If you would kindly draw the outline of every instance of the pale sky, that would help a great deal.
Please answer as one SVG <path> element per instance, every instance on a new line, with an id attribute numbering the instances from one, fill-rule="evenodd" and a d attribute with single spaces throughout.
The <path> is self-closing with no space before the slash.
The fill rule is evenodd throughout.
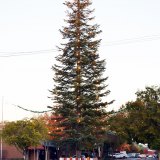
<path id="1" fill-rule="evenodd" d="M 53 80 L 52 82 L 53 72 L 50 67 L 55 63 L 55 56 L 59 53 L 55 51 L 57 45 L 58 45 L 62 42 L 59 30 L 65 25 L 63 20 L 66 16 L 65 12 L 67 8 L 63 4 L 64 0 L 0 0 L 0 85 L 0 110 L 2 114 L 2 107 L 3 109 L 3 120 L 15 120 L 38 115 L 23 110 L 16 107 L 13 105 L 19 105 L 27 109 L 39 111 L 47 110 L 47 106 L 52 104 L 52 101 L 48 98 L 50 94 L 48 90 L 51 90 L 53 86 Z M 108 89 L 111 90 L 111 94 L 107 98 L 110 100 L 115 99 L 116 101 L 109 107 L 113 109 L 118 109 L 122 104 L 135 99 L 135 92 L 139 89 L 143 89 L 147 86 L 156 85 L 160 85 L 160 77 L 159 73 L 160 63 L 160 0 L 92 0 L 93 3 L 91 8 L 95 8 L 94 14 L 95 18 L 94 22 L 100 25 L 100 29 L 103 31 L 99 38 L 102 38 L 102 42 L 99 50 L 100 57 L 106 60 L 106 74 L 109 78 L 107 82 L 109 84 Z M 31 55 L 24 55 L 24 52 L 39 51 L 43 50 L 53 50 L 40 53 L 38 52 L 32 52 Z M 21 52 L 22 56 L 13 56 L 16 54 L 20 55 Z M 0 118 L 2 120 L 2 115 L 1 113 Z"/>

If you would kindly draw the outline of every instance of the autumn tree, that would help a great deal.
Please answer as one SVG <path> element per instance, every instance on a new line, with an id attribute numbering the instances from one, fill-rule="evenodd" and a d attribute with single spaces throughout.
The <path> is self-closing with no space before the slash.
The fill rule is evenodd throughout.
<path id="1" fill-rule="evenodd" d="M 67 11 L 66 26 L 64 26 L 60 32 L 62 34 L 64 41 L 59 48 L 60 54 L 56 58 L 57 62 L 52 68 L 55 74 L 54 78 L 54 87 L 52 91 L 53 109 L 55 115 L 59 117 L 54 119 L 58 122 L 57 125 L 57 129 L 63 127 L 62 134 L 60 136 L 54 132 L 53 135 L 58 140 L 61 142 L 69 142 L 75 145 L 76 150 L 83 149 L 91 149 L 103 142 L 104 134 L 106 130 L 105 126 L 106 122 L 107 113 L 106 108 L 111 102 L 107 102 L 107 97 L 110 92 L 107 88 L 107 84 L 106 81 L 108 77 L 104 77 L 105 67 L 105 60 L 100 60 L 98 52 L 98 48 L 100 44 L 101 40 L 96 37 L 102 32 L 99 29 L 99 25 L 93 23 L 92 20 L 95 19 L 91 15 L 94 10 L 90 9 L 91 4 L 91 0 L 73 0 L 71 1 L 65 1 L 64 5 L 66 5 L 68 9 Z"/>
<path id="2" fill-rule="evenodd" d="M 43 122 L 45 123 L 46 127 L 48 130 L 48 139 L 50 140 L 54 140 L 55 144 L 57 142 L 55 141 L 57 137 L 58 136 L 62 135 L 63 129 L 64 128 L 60 127 L 58 129 L 58 124 L 57 119 L 61 119 L 61 117 L 57 115 L 57 116 L 54 114 L 50 114 L 46 113 L 42 115 L 40 116 L 42 117 L 40 117 Z"/>

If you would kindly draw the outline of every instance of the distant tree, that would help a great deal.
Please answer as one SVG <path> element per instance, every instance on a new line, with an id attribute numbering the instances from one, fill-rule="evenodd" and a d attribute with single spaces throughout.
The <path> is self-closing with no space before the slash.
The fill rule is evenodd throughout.
<path id="1" fill-rule="evenodd" d="M 55 115 L 55 119 L 59 128 L 63 128 L 62 132 L 61 130 L 62 135 L 56 134 L 54 131 L 53 136 L 58 140 L 63 143 L 67 142 L 71 143 L 75 145 L 76 150 L 83 149 L 92 149 L 94 146 L 102 143 L 106 130 L 105 126 L 106 122 L 107 113 L 106 108 L 111 102 L 107 102 L 106 97 L 110 92 L 107 88 L 106 81 L 108 77 L 104 77 L 103 75 L 105 71 L 105 60 L 100 60 L 99 55 L 97 52 L 101 40 L 96 38 L 99 33 L 102 33 L 97 24 L 93 24 L 92 21 L 95 18 L 90 16 L 93 10 L 89 9 L 91 2 L 90 0 L 72 0 L 72 2 L 68 1 L 64 3 L 68 8 L 67 14 L 68 18 L 64 21 L 68 24 L 60 31 L 65 41 L 59 49 L 62 52 L 56 57 L 57 63 L 53 66 L 53 70 L 55 74 L 54 78 L 54 83 L 55 85 L 52 91 L 53 97 L 52 97 L 54 105 L 53 110 Z"/>
<path id="2" fill-rule="evenodd" d="M 140 146 L 135 142 L 134 141 L 131 145 L 131 152 L 138 153 L 143 153 L 142 150 L 141 146 Z"/>
<path id="3" fill-rule="evenodd" d="M 156 149 L 160 148 L 160 133 L 159 135 L 160 127 L 160 98 L 160 88 L 158 87 L 153 86 L 151 87 L 146 87 L 145 90 L 139 91 L 136 93 L 137 97 L 136 101 L 132 102 L 128 102 L 120 109 L 118 113 L 116 113 L 112 116 L 111 117 L 109 121 L 111 130 L 116 132 L 123 140 L 128 142 L 129 143 L 135 142 L 148 143 L 149 147 Z"/>
<path id="4" fill-rule="evenodd" d="M 18 150 L 24 154 L 27 159 L 26 153 L 27 155 L 27 150 L 29 146 L 35 146 L 35 147 L 41 143 L 39 142 L 41 142 L 47 138 L 48 131 L 47 130 L 44 123 L 39 119 L 32 119 L 28 120 L 21 120 L 10 122 L 6 122 L 3 129 L 2 136 L 3 136 L 3 140 L 10 145 L 14 145 Z"/>
<path id="5" fill-rule="evenodd" d="M 123 110 L 123 112 L 121 111 L 117 111 L 119 112 L 112 113 L 112 114 L 108 120 L 108 122 L 109 130 L 110 130 L 115 133 L 116 133 L 116 134 L 119 138 L 119 144 L 116 145 L 120 145 L 126 142 L 126 141 L 128 142 L 129 137 L 129 133 L 127 131 L 128 124 L 127 123 L 126 114 Z"/>
<path id="6" fill-rule="evenodd" d="M 124 143 L 118 147 L 119 152 L 120 151 L 124 151 L 129 152 L 131 151 L 131 145 L 127 143 Z"/>
<path id="7" fill-rule="evenodd" d="M 141 128 L 141 132 L 142 131 L 140 135 L 139 140 L 149 144 L 150 147 L 155 149 L 159 149 L 160 147 L 160 133 L 159 135 L 160 127 L 160 87 L 156 86 L 152 86 L 150 87 L 146 87 L 145 90 L 138 91 L 136 94 L 137 96 L 137 100 L 141 101 L 144 105 L 144 112 L 143 121 L 142 119 L 143 124 Z"/>

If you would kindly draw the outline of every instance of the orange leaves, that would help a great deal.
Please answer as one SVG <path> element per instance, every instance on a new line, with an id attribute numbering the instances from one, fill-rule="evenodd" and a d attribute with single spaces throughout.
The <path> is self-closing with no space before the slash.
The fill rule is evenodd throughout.
<path id="1" fill-rule="evenodd" d="M 63 127 L 59 127 L 60 122 L 62 121 L 62 117 L 58 115 L 50 114 L 52 115 L 46 114 L 45 114 L 43 118 L 45 122 L 48 129 L 49 138 L 51 139 L 55 139 L 57 135 L 62 135 L 63 133 L 63 129 L 64 129 Z"/>

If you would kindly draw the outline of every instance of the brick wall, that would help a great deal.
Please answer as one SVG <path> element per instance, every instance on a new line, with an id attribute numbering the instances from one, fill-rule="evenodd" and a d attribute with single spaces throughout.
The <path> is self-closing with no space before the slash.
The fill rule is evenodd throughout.
<path id="1" fill-rule="evenodd" d="M 2 153 L 3 159 L 21 158 L 23 158 L 23 154 L 16 149 L 16 147 L 8 145 L 8 144 L 3 143 L 2 151 L 3 155 Z"/>

